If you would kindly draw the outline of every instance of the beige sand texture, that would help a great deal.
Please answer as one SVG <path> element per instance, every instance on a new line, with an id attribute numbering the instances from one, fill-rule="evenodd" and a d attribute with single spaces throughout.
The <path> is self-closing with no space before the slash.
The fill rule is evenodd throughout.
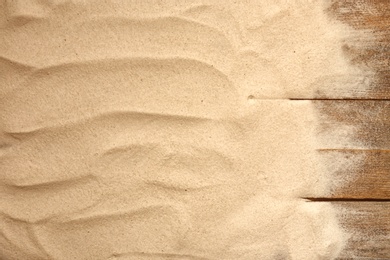
<path id="1" fill-rule="evenodd" d="M 325 174 L 326 165 L 317 158 L 315 151 L 319 144 L 316 135 L 317 118 L 310 101 L 293 101 L 288 98 L 312 98 L 330 81 L 333 88 L 364 87 L 364 81 L 354 81 L 361 70 L 349 64 L 341 49 L 346 36 L 354 32 L 329 18 L 326 12 L 326 1 L 312 0 L 253 0 L 241 1 L 225 0 L 213 1 L 191 0 L 98 0 L 1 0 L 0 5 L 0 260 L 136 259 L 214 259 L 227 260 L 290 259 L 296 260 L 333 259 L 339 254 L 348 236 L 339 226 L 332 207 L 326 203 L 310 203 L 301 198 L 326 193 L 330 181 Z"/>

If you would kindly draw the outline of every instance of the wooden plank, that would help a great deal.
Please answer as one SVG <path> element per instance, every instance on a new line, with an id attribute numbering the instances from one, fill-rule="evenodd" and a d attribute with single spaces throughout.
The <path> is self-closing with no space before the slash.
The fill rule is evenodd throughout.
<path id="1" fill-rule="evenodd" d="M 319 151 L 321 157 L 329 167 L 327 169 L 328 176 L 331 176 L 332 181 L 331 188 L 331 194 L 328 198 L 339 199 L 390 199 L 390 150 L 353 150 L 325 150 Z"/>
<path id="2" fill-rule="evenodd" d="M 319 121 L 318 137 L 320 144 L 319 149 L 377 149 L 386 150 L 390 149 L 390 101 L 361 101 L 351 100 L 347 101 L 343 100 L 320 100 L 313 101 L 318 115 Z"/>
<path id="3" fill-rule="evenodd" d="M 359 31 L 372 35 L 372 37 L 362 37 L 362 35 L 357 35 L 355 39 L 349 39 L 343 47 L 344 52 L 350 59 L 353 64 L 367 68 L 376 73 L 370 81 L 368 88 L 361 91 L 356 90 L 336 89 L 332 89 L 332 93 L 320 91 L 317 93 L 318 98 L 347 98 L 370 99 L 390 99 L 390 4 L 388 0 L 332 0 L 329 10 L 331 16 L 351 26 Z"/>
<path id="4" fill-rule="evenodd" d="M 390 259 L 390 202 L 332 202 L 336 209 L 340 224 L 350 235 L 348 242 L 338 259 L 342 260 L 351 259 Z"/>

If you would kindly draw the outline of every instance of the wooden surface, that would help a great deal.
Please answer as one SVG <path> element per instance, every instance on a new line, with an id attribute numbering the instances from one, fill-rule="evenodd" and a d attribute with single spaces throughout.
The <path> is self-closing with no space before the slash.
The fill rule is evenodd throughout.
<path id="1" fill-rule="evenodd" d="M 356 29 L 364 34 L 357 34 L 354 39 L 347 42 L 343 47 L 345 53 L 350 57 L 351 61 L 357 65 L 372 69 L 374 76 L 370 84 L 369 88 L 362 93 L 358 92 L 346 93 L 335 93 L 336 98 L 341 98 L 345 97 L 349 98 L 390 100 L 390 8 L 390 4 L 389 0 L 328 0 L 332 3 L 329 9 L 330 15 Z"/>
<path id="2" fill-rule="evenodd" d="M 351 236 L 346 247 L 339 258 L 340 259 L 363 259 L 365 260 L 390 259 L 389 248 L 390 248 L 389 239 L 390 226 L 389 222 L 390 210 L 390 202 L 382 201 L 381 202 L 373 201 L 345 202 L 333 202 L 339 212 L 339 217 L 344 228 L 350 232 Z"/>
<path id="3" fill-rule="evenodd" d="M 329 8 L 329 15 L 353 27 L 361 32 L 345 43 L 343 50 L 352 63 L 365 68 L 369 68 L 373 72 L 366 89 L 329 89 L 330 85 L 318 91 L 316 99 L 312 101 L 317 109 L 321 124 L 319 131 L 319 137 L 324 139 L 323 146 L 318 148 L 318 154 L 332 166 L 327 170 L 335 183 L 331 190 L 331 194 L 309 199 L 309 203 L 331 203 L 336 207 L 341 225 L 351 236 L 346 247 L 338 259 L 362 259 L 367 260 L 390 259 L 390 0 L 327 0 L 332 3 Z M 353 132 L 344 132 L 339 129 L 353 129 Z"/>
<path id="4" fill-rule="evenodd" d="M 354 64 L 370 69 L 374 72 L 368 88 L 363 91 L 353 91 L 345 92 L 337 90 L 331 95 L 322 92 L 318 92 L 318 100 L 313 101 L 318 111 L 321 121 L 319 136 L 324 139 L 323 146 L 317 150 L 322 159 L 330 161 L 332 166 L 327 170 L 335 182 L 331 195 L 310 199 L 314 203 L 324 203 L 329 201 L 336 206 L 341 224 L 352 235 L 339 259 L 390 259 L 390 0 L 333 0 L 328 12 L 335 18 L 363 32 L 371 37 L 359 35 L 348 44 L 343 47 L 345 52 Z M 348 134 L 343 133 L 342 129 L 355 129 Z"/>

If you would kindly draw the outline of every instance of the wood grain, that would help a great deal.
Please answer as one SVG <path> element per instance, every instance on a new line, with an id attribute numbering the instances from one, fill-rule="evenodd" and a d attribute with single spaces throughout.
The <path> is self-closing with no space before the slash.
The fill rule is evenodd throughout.
<path id="1" fill-rule="evenodd" d="M 313 101 L 316 109 L 320 124 L 320 128 L 318 132 L 318 136 L 320 140 L 322 149 L 376 149 L 385 150 L 390 149 L 390 101 L 342 100 L 321 100 L 317 101 Z"/>
<path id="2" fill-rule="evenodd" d="M 339 259 L 390 259 L 390 202 L 332 202 L 338 212 L 338 216 L 340 220 L 340 225 L 350 233 L 350 238 L 345 248 L 339 257 Z"/>
<path id="3" fill-rule="evenodd" d="M 322 100 L 320 101 L 313 101 L 317 111 L 320 124 L 317 136 L 320 140 L 319 155 L 324 162 L 324 165 L 328 165 L 327 174 L 333 180 L 330 199 L 377 199 L 379 200 L 390 199 L 390 101 L 344 100 Z"/>
<path id="4" fill-rule="evenodd" d="M 332 177 L 333 183 L 331 190 L 331 194 L 330 198 L 337 199 L 386 200 L 386 199 L 390 200 L 390 151 L 370 150 L 356 150 L 328 150 L 320 151 L 322 157 L 327 161 L 327 165 L 334 165 L 328 169 L 328 174 Z M 333 164 L 329 164 L 330 161 L 334 162 Z"/>
<path id="5" fill-rule="evenodd" d="M 351 236 L 346 247 L 341 254 L 338 259 L 390 259 L 390 83 L 390 0 L 331 0 L 329 12 L 332 17 L 358 30 L 362 34 L 356 34 L 355 38 L 347 40 L 343 47 L 343 51 L 353 64 L 371 70 L 373 74 L 369 81 L 367 89 L 329 89 L 331 85 L 319 90 L 317 94 L 318 101 L 314 101 L 321 123 L 318 135 L 321 143 L 318 152 L 322 159 L 329 165 L 328 172 L 333 181 L 330 195 L 313 199 L 313 203 L 324 203 L 321 201 L 329 201 L 336 207 L 341 225 Z"/>
<path id="6" fill-rule="evenodd" d="M 330 15 L 337 19 L 361 32 L 366 32 L 367 37 L 362 36 L 362 34 L 357 34 L 356 38 L 347 40 L 343 48 L 344 52 L 351 60 L 353 64 L 367 68 L 373 71 L 374 75 L 367 89 L 363 90 L 353 90 L 345 93 L 343 89 L 337 90 L 337 88 L 331 97 L 340 98 L 377 99 L 390 99 L 390 4 L 388 0 L 331 0 L 331 4 L 329 10 Z M 328 98 L 328 96 L 319 92 L 318 97 Z"/>

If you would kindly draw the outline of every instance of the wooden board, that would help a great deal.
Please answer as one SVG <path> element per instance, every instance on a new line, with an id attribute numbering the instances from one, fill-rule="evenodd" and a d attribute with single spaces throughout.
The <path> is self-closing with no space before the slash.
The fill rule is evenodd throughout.
<path id="1" fill-rule="evenodd" d="M 360 202 L 332 202 L 338 210 L 342 227 L 351 232 L 351 236 L 344 251 L 340 255 L 339 259 L 369 259 L 373 260 L 382 259 L 390 259 L 390 245 L 389 241 L 390 237 L 390 225 L 389 221 L 390 213 L 390 202 L 382 202 L 362 201 Z"/>
<path id="2" fill-rule="evenodd" d="M 356 90 L 345 92 L 335 89 L 333 94 L 318 92 L 318 100 L 313 101 L 317 109 L 321 125 L 318 133 L 323 145 L 317 149 L 320 157 L 330 163 L 328 173 L 335 182 L 330 194 L 321 197 L 311 198 L 309 203 L 319 203 L 330 202 L 336 207 L 341 224 L 351 236 L 345 249 L 338 259 L 390 259 L 390 0 L 331 0 L 329 11 L 330 15 L 362 32 L 366 32 L 370 37 L 360 36 L 353 40 L 357 44 L 345 44 L 344 51 L 354 64 L 368 68 L 375 72 L 368 88 L 362 93 Z"/>
<path id="3" fill-rule="evenodd" d="M 344 150 L 329 150 L 321 151 L 321 156 L 328 160 L 333 160 L 340 167 L 335 167 L 328 172 L 335 181 L 335 185 L 331 189 L 332 194 L 331 199 L 360 200 L 386 201 L 390 199 L 390 151 L 370 150 Z M 359 166 L 352 165 L 357 162 L 353 159 L 357 156 L 359 159 Z"/>
<path id="4" fill-rule="evenodd" d="M 375 75 L 370 83 L 369 88 L 362 93 L 358 91 L 342 92 L 342 90 L 338 93 L 333 93 L 332 97 L 341 98 L 378 99 L 390 99 L 390 4 L 388 0 L 330 0 L 331 4 L 329 11 L 330 15 L 348 25 L 362 32 L 366 32 L 367 38 L 360 34 L 354 39 L 343 46 L 345 54 L 350 57 L 352 63 L 372 70 Z M 319 98 L 326 98 L 328 97 L 319 95 Z"/>

